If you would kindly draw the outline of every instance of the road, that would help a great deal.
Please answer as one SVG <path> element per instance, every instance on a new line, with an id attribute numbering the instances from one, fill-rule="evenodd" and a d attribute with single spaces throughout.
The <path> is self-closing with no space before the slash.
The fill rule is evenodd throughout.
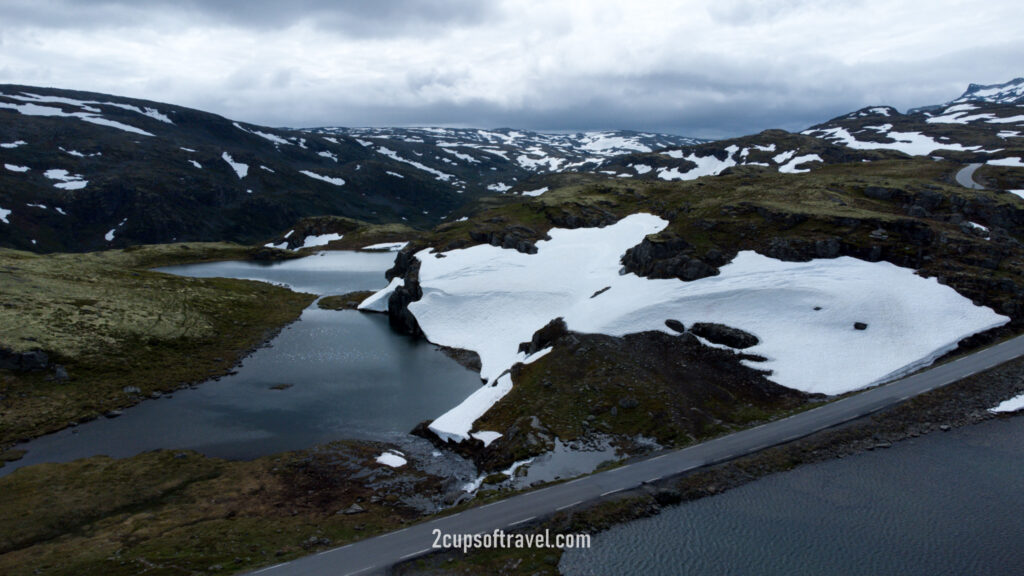
<path id="1" fill-rule="evenodd" d="M 328 575 L 333 576 L 377 574 L 394 563 L 431 553 L 436 528 L 448 534 L 488 533 L 498 529 L 511 530 L 547 515 L 664 478 L 735 458 L 773 446 L 785 443 L 889 407 L 912 397 L 946 385 L 1024 355 L 1024 335 L 1006 342 L 902 379 L 858 393 L 787 418 L 721 437 L 684 449 L 659 453 L 637 462 L 523 494 L 400 530 L 253 572 L 262 576 Z"/>
<path id="2" fill-rule="evenodd" d="M 973 180 L 973 176 L 974 172 L 983 165 L 980 163 L 974 163 L 966 166 L 957 172 L 955 178 L 958 184 L 964 187 L 977 190 L 984 190 L 985 188 Z"/>

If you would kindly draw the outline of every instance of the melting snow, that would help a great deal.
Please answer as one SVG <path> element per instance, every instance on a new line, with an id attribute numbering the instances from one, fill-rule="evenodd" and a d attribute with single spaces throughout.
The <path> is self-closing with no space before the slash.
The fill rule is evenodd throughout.
<path id="1" fill-rule="evenodd" d="M 1024 115 L 1019 115 L 1017 116 L 997 118 L 986 121 L 989 123 L 1017 123 L 1024 122 Z"/>
<path id="2" fill-rule="evenodd" d="M 542 188 L 530 191 L 526 191 L 522 192 L 522 196 L 527 196 L 536 197 L 541 195 L 549 191 L 549 187 L 542 187 Z"/>
<path id="3" fill-rule="evenodd" d="M 202 169 L 202 165 L 198 162 L 194 160 L 190 159 L 189 161 L 194 167 L 198 169 Z"/>
<path id="4" fill-rule="evenodd" d="M 753 367 L 772 371 L 771 380 L 794 389 L 835 395 L 859 389 L 931 363 L 963 338 L 1010 321 L 987 308 L 976 306 L 949 287 L 883 261 L 872 263 L 846 257 L 806 262 L 785 262 L 743 251 L 716 276 L 690 282 L 648 279 L 620 273 L 620 255 L 648 235 L 662 230 L 668 222 L 648 214 L 634 214 L 609 227 L 571 230 L 551 229 L 550 240 L 537 242 L 538 253 L 530 255 L 486 245 L 448 251 L 445 258 L 435 258 L 429 249 L 419 252 L 422 299 L 408 306 L 432 343 L 477 351 L 481 358 L 481 376 L 489 383 L 430 425 L 439 436 L 455 439 L 466 438 L 473 422 L 510 389 L 512 383 L 506 372 L 513 364 L 526 359 L 517 347 L 554 318 L 563 317 L 571 330 L 619 336 L 647 330 L 665 330 L 664 319 L 673 317 L 688 325 L 697 322 L 718 322 L 758 335 L 760 343 L 744 352 L 765 357 L 767 362 L 748 362 Z M 611 286 L 599 300 L 590 298 L 595 291 Z M 868 330 L 854 330 L 855 321 L 868 324 Z"/>
<path id="5" fill-rule="evenodd" d="M 319 153 L 318 151 L 318 156 L 328 158 L 332 160 L 337 163 L 338 159 L 337 155 L 329 151 L 320 151 Z"/>
<path id="6" fill-rule="evenodd" d="M 195 150 L 190 148 L 184 147 L 180 147 L 180 149 L 187 152 L 194 153 L 197 151 Z"/>
<path id="7" fill-rule="evenodd" d="M 0 143 L 0 148 L 9 149 L 13 149 L 27 144 L 28 143 L 22 140 L 19 140 L 14 142 L 8 143 Z"/>
<path id="8" fill-rule="evenodd" d="M 71 174 L 66 170 L 60 169 L 51 169 L 44 172 L 44 176 L 52 180 L 58 180 L 61 182 L 54 185 L 56 188 L 68 190 L 77 190 L 85 188 L 89 182 L 81 177 L 83 176 Z"/>
<path id="9" fill-rule="evenodd" d="M 1019 157 L 1008 157 L 989 160 L 985 163 L 995 166 L 1018 167 L 1024 167 L 1024 161 Z"/>
<path id="10" fill-rule="evenodd" d="M 126 222 L 128 218 L 124 218 L 115 228 L 110 229 L 104 236 L 105 240 L 108 242 L 114 241 L 117 229 L 123 226 Z"/>
<path id="11" fill-rule="evenodd" d="M 9 164 L 4 164 L 5 168 L 10 171 L 15 172 L 26 172 L 31 169 L 28 167 Z"/>
<path id="12" fill-rule="evenodd" d="M 1024 394 L 1020 394 L 1020 395 L 1004 401 L 990 410 L 990 412 L 997 413 L 1004 413 L 1015 412 L 1024 409 Z"/>
<path id="13" fill-rule="evenodd" d="M 402 453 L 395 450 L 387 450 L 376 458 L 377 463 L 395 468 L 401 467 L 407 464 L 407 459 L 403 457 Z"/>
<path id="14" fill-rule="evenodd" d="M 797 166 L 802 164 L 814 161 L 822 162 L 822 158 L 816 154 L 809 154 L 807 155 L 797 156 L 785 164 L 779 167 L 779 172 L 788 173 L 805 173 L 810 171 L 810 169 L 798 169 Z"/>
<path id="15" fill-rule="evenodd" d="M 459 442 L 467 439 L 474 422 L 482 416 L 512 389 L 512 382 L 511 375 L 506 373 L 501 376 L 493 383 L 485 385 L 478 389 L 458 405 L 436 419 L 428 426 L 442 440 Z"/>
<path id="16" fill-rule="evenodd" d="M 222 159 L 231 166 L 241 180 L 248 174 L 248 165 L 240 162 L 236 162 L 229 153 L 225 151 L 222 155 Z"/>
<path id="17" fill-rule="evenodd" d="M 326 176 L 321 175 L 307 170 L 302 170 L 299 172 L 311 178 L 312 178 L 326 182 L 338 186 L 342 186 L 345 184 L 345 180 L 342 178 L 337 178 Z"/>
<path id="18" fill-rule="evenodd" d="M 381 243 L 365 246 L 361 250 L 384 250 L 394 252 L 401 251 L 410 242 L 394 242 L 392 243 Z"/>
<path id="19" fill-rule="evenodd" d="M 1008 190 L 1006 191 L 1021 198 L 1022 199 L 1024 199 L 1024 190 Z"/>
<path id="20" fill-rule="evenodd" d="M 955 143 L 942 143 L 920 133 L 912 132 L 889 132 L 888 137 L 896 141 L 888 143 L 863 141 L 859 140 L 842 127 L 834 127 L 834 128 L 804 131 L 803 134 L 839 142 L 848 147 L 861 150 L 886 149 L 898 150 L 909 155 L 928 155 L 937 150 L 968 151 L 978 150 L 978 146 L 965 146 Z"/>
<path id="21" fill-rule="evenodd" d="M 487 189 L 499 193 L 504 193 L 513 187 L 500 182 L 493 184 L 487 186 Z"/>
<path id="22" fill-rule="evenodd" d="M 332 242 L 343 238 L 343 234 L 332 233 L 328 234 L 318 235 L 313 235 L 305 237 L 303 245 L 294 249 L 299 250 L 305 248 L 324 246 Z"/>
<path id="23" fill-rule="evenodd" d="M 483 443 L 485 447 L 489 446 L 493 441 L 499 439 L 497 438 L 503 437 L 501 433 L 494 431 L 481 431 L 471 433 L 471 437 L 475 439 L 479 440 Z"/>
<path id="24" fill-rule="evenodd" d="M 727 168 L 736 165 L 736 161 L 731 156 L 740 149 L 734 145 L 725 149 L 729 156 L 724 160 L 720 160 L 714 156 L 700 157 L 695 154 L 691 154 L 684 157 L 681 151 L 673 151 L 668 154 L 672 157 L 684 159 L 697 165 L 696 167 L 686 172 L 680 172 L 678 168 L 667 169 L 663 167 L 658 169 L 658 178 L 665 180 L 692 180 L 704 176 L 717 175 Z"/>
<path id="25" fill-rule="evenodd" d="M 652 170 L 651 166 L 643 164 L 637 164 L 632 166 L 638 175 L 642 175 L 648 173 Z"/>
<path id="26" fill-rule="evenodd" d="M 8 209 L 0 208 L 0 222 L 7 224 L 9 224 L 8 216 L 13 212 Z"/>
<path id="27" fill-rule="evenodd" d="M 438 180 L 447 182 L 454 177 L 450 174 L 445 173 L 426 166 L 421 163 L 400 157 L 396 152 L 385 147 L 381 146 L 377 148 L 377 152 L 381 154 L 389 157 L 397 161 L 405 163 L 436 176 Z"/>
<path id="28" fill-rule="evenodd" d="M 404 175 L 391 171 L 386 171 L 386 174 L 400 179 L 404 179 Z"/>

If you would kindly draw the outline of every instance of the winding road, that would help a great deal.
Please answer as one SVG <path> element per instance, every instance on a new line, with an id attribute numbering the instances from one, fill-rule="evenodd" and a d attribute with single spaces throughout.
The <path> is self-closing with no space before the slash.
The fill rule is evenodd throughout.
<path id="1" fill-rule="evenodd" d="M 974 163 L 966 166 L 957 172 L 955 178 L 958 184 L 969 189 L 983 190 L 986 188 L 974 181 L 973 176 L 975 171 L 984 164 L 978 163 Z"/>
<path id="2" fill-rule="evenodd" d="M 721 437 L 684 449 L 657 453 L 651 457 L 613 469 L 533 491 L 396 531 L 253 572 L 265 576 L 295 576 L 302 575 L 347 576 L 377 573 L 396 563 L 433 552 L 436 529 L 448 534 L 467 534 L 488 533 L 498 529 L 509 531 L 548 515 L 668 477 L 732 459 L 773 446 L 785 443 L 892 406 L 912 397 L 949 384 L 1024 355 L 1024 335 L 950 362 L 783 419 Z"/>

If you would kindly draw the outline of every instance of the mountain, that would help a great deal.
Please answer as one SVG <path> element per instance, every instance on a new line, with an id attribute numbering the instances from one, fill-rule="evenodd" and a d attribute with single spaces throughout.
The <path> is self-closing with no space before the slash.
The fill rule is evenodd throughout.
<path id="1" fill-rule="evenodd" d="M 446 174 L 464 190 L 481 193 L 502 193 L 524 189 L 520 183 L 534 175 L 562 172 L 591 172 L 610 158 L 632 153 L 648 153 L 656 150 L 698 144 L 705 141 L 689 137 L 628 131 L 607 131 L 564 134 L 551 134 L 503 128 L 492 130 L 439 128 L 317 128 L 309 131 L 321 135 L 342 135 L 354 138 L 361 144 L 380 153 L 421 169 L 441 175 Z"/>
<path id="2" fill-rule="evenodd" d="M 0 246 L 37 251 L 78 251 L 177 241 L 213 241 L 262 242 L 307 217 L 333 215 L 374 223 L 402 223 L 421 228 L 433 226 L 475 197 L 508 191 L 533 175 L 558 170 L 584 170 L 617 153 L 695 142 L 689 138 L 624 132 L 551 135 L 509 130 L 393 129 L 277 129 L 233 121 L 217 115 L 172 105 L 95 93 L 0 84 Z"/>

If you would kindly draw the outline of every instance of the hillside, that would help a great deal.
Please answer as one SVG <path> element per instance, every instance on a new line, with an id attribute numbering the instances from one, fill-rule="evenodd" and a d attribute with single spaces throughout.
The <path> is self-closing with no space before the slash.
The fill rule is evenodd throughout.
<path id="1" fill-rule="evenodd" d="M 595 133 L 559 136 L 513 131 L 406 129 L 369 130 L 331 129 L 297 130 L 261 127 L 178 106 L 101 94 L 3 84 L 0 95 L 0 246 L 40 252 L 93 250 L 142 244 L 190 241 L 262 242 L 284 231 L 304 217 L 333 215 L 374 223 L 401 223 L 420 228 L 433 226 L 477 196 L 503 193 L 534 174 L 574 167 L 583 169 L 619 152 L 692 142 L 686 138 L 627 133 Z"/>

